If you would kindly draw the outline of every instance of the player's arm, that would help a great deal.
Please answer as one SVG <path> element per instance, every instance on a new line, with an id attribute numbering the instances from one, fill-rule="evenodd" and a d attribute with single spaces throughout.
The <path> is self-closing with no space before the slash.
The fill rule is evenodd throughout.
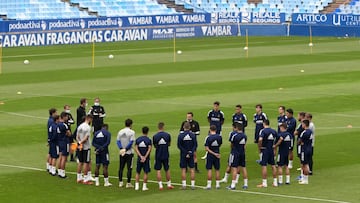
<path id="1" fill-rule="evenodd" d="M 184 132 L 184 127 L 183 129 L 184 123 L 187 121 L 183 121 L 181 124 L 179 132 L 182 133 Z"/>
<path id="2" fill-rule="evenodd" d="M 74 124 L 75 122 L 72 115 L 70 114 L 68 114 L 69 118 L 67 122 L 70 124 Z"/>
<path id="3" fill-rule="evenodd" d="M 144 157 L 146 159 L 149 157 L 152 149 L 152 145 L 150 144 L 148 147 L 148 149 Z"/>
<path id="4" fill-rule="evenodd" d="M 209 111 L 208 114 L 207 118 L 209 123 L 211 123 L 211 115 L 210 117 L 211 111 Z"/>
<path id="5" fill-rule="evenodd" d="M 267 115 L 263 112 L 262 111 L 263 119 L 264 120 L 268 120 Z"/>
<path id="6" fill-rule="evenodd" d="M 194 132 L 196 136 L 200 135 L 200 127 L 198 122 L 196 122 L 195 125 L 195 132 Z"/>
<path id="7" fill-rule="evenodd" d="M 220 113 L 221 117 L 220 120 L 222 126 L 224 123 L 225 117 L 223 112 L 221 110 Z"/>
<path id="8" fill-rule="evenodd" d="M 79 144 L 83 144 L 84 143 L 89 139 L 90 135 L 91 134 L 87 134 L 82 140 L 80 140 Z"/>
<path id="9" fill-rule="evenodd" d="M 262 143 L 263 145 L 263 137 L 259 137 L 258 142 L 258 148 L 260 152 L 263 148 Z"/>
<path id="10" fill-rule="evenodd" d="M 243 126 L 244 128 L 247 127 L 248 123 L 248 122 L 247 118 L 245 114 L 243 114 L 243 118 L 244 118 L 243 122 Z"/>
<path id="11" fill-rule="evenodd" d="M 181 152 L 186 152 L 187 151 L 182 145 L 182 140 L 180 135 L 178 138 L 177 146 L 178 148 Z"/>
<path id="12" fill-rule="evenodd" d="M 273 146 L 274 150 L 275 149 L 279 146 L 280 146 L 280 145 L 282 142 L 284 138 L 281 136 L 280 136 L 276 144 L 274 145 Z"/>
<path id="13" fill-rule="evenodd" d="M 153 138 L 154 147 L 157 148 L 158 146 L 158 144 L 156 143 L 158 143 L 155 138 L 155 135 Z"/>
<path id="14" fill-rule="evenodd" d="M 119 137 L 117 138 L 117 142 L 116 142 L 118 147 L 120 150 L 124 148 L 123 147 Z"/>
<path id="15" fill-rule="evenodd" d="M 126 151 L 130 150 L 131 149 L 133 144 L 135 140 L 135 136 L 134 133 L 131 137 L 129 142 L 127 146 L 125 147 Z"/>
<path id="16" fill-rule="evenodd" d="M 99 117 L 103 118 L 106 117 L 105 109 L 102 107 L 101 108 L 101 112 L 99 113 Z"/>
<path id="17" fill-rule="evenodd" d="M 142 156 L 138 148 L 138 144 L 136 142 L 135 146 L 135 150 L 136 154 L 140 157 L 142 157 Z"/>

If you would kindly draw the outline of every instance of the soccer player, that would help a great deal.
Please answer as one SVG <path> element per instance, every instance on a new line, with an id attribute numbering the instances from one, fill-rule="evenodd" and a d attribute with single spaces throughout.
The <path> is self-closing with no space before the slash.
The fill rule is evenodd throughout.
<path id="1" fill-rule="evenodd" d="M 264 128 L 260 131 L 259 135 L 258 146 L 260 152 L 261 150 L 261 157 L 260 164 L 262 167 L 262 184 L 257 185 L 257 187 L 263 188 L 261 187 L 267 187 L 267 165 L 270 164 L 272 168 L 273 180 L 273 186 L 276 187 L 278 186 L 275 162 L 274 157 L 274 151 L 273 149 L 274 141 L 277 136 L 277 132 L 269 126 L 270 124 L 269 120 L 264 120 L 263 123 Z"/>
<path id="2" fill-rule="evenodd" d="M 227 167 L 225 171 L 225 173 L 223 179 L 219 182 L 223 183 L 227 183 L 229 175 L 230 175 L 231 171 L 231 165 L 230 161 L 231 153 L 229 155 Z M 233 129 L 232 132 L 229 133 L 229 138 L 228 140 L 230 143 L 231 144 L 232 137 L 236 135 L 237 134 L 236 127 L 236 123 L 233 123 L 232 126 Z M 239 175 L 238 173 L 237 180 L 239 176 Z"/>
<path id="3" fill-rule="evenodd" d="M 61 178 L 67 178 L 65 170 L 66 165 L 67 157 L 69 153 L 69 141 L 68 137 L 72 136 L 71 135 L 71 133 L 66 124 L 68 117 L 66 112 L 62 112 L 60 115 L 59 124 L 58 122 L 57 128 L 57 132 L 59 147 L 60 156 L 58 168 L 58 176 Z"/>
<path id="4" fill-rule="evenodd" d="M 289 150 L 292 144 L 292 136 L 287 130 L 287 125 L 286 123 L 282 123 L 279 127 L 280 128 L 280 132 L 278 134 L 278 140 L 276 144 L 273 147 L 275 150 L 278 149 L 278 158 L 277 162 L 278 168 L 278 182 L 280 185 L 283 184 L 283 168 L 285 167 L 286 180 L 285 184 L 290 184 L 290 171 L 288 166 L 289 158 Z"/>
<path id="5" fill-rule="evenodd" d="M 195 178 L 194 161 L 193 154 L 196 149 L 197 146 L 196 135 L 190 131 L 191 126 L 189 122 L 184 123 L 184 132 L 180 133 L 178 137 L 177 146 L 179 148 L 180 152 L 180 163 L 182 183 L 182 189 L 186 189 L 186 170 L 188 166 L 190 168 L 191 188 L 191 189 L 195 189 Z"/>
<path id="6" fill-rule="evenodd" d="M 304 129 L 302 127 L 302 122 L 305 118 L 306 113 L 304 112 L 299 112 L 298 115 L 298 120 L 300 123 L 297 128 L 295 132 L 294 133 L 294 139 L 296 135 L 297 139 L 296 140 L 297 156 L 298 157 L 300 158 L 301 148 L 299 144 L 299 140 L 300 136 Z M 299 175 L 297 179 L 300 180 L 303 176 L 303 170 L 302 172 L 301 168 L 296 169 L 301 171 L 300 177 Z"/>
<path id="7" fill-rule="evenodd" d="M 213 104 L 213 109 L 208 112 L 208 116 L 207 118 L 210 125 L 215 125 L 217 130 L 216 133 L 220 135 L 221 135 L 222 127 L 223 124 L 225 119 L 224 118 L 224 113 L 219 109 L 220 105 L 220 103 L 219 101 L 215 101 Z"/>
<path id="8" fill-rule="evenodd" d="M 242 132 L 245 133 L 245 127 L 247 127 L 248 123 L 246 115 L 243 113 L 242 112 L 242 107 L 239 103 L 235 108 L 235 112 L 232 117 L 232 123 L 238 122 L 238 123 L 242 124 L 243 127 Z"/>
<path id="9" fill-rule="evenodd" d="M 48 138 L 47 143 L 48 141 L 49 151 L 47 156 L 46 167 L 46 168 L 49 173 L 51 166 L 50 168 L 51 164 L 52 158 L 51 159 L 50 146 L 49 140 L 50 142 L 50 137 L 52 136 L 51 127 L 54 122 L 54 118 L 57 114 L 57 110 L 55 108 L 51 108 L 50 110 L 49 108 L 49 117 L 47 123 Z"/>
<path id="10" fill-rule="evenodd" d="M 235 128 L 236 134 L 230 138 L 231 140 L 231 153 L 229 158 L 229 162 L 232 170 L 232 180 L 231 185 L 227 188 L 231 190 L 234 190 L 238 181 L 239 176 L 239 172 L 242 171 L 244 184 L 242 188 L 247 190 L 248 186 L 248 179 L 246 165 L 245 152 L 245 148 L 247 140 L 247 136 L 242 132 L 243 126 L 239 123 L 235 123 Z"/>
<path id="11" fill-rule="evenodd" d="M 169 149 L 171 142 L 171 138 L 170 134 L 164 131 L 164 126 L 166 125 L 162 122 L 158 122 L 158 131 L 153 137 L 153 144 L 156 150 L 155 151 L 155 163 L 154 168 L 157 172 L 157 178 L 159 186 L 159 190 L 163 190 L 163 187 L 161 173 L 162 166 L 163 166 L 166 174 L 167 186 L 168 189 L 172 189 L 174 188 L 171 184 L 171 179 L 169 165 Z"/>
<path id="12" fill-rule="evenodd" d="M 68 104 L 64 105 L 64 112 L 67 113 L 68 119 L 66 123 L 70 131 L 71 132 L 72 132 L 71 127 L 71 125 L 75 123 L 75 122 L 71 113 L 70 105 L 66 105 Z M 70 161 L 75 161 L 74 156 L 74 151 L 71 150 L 71 146 L 70 149 Z M 72 134 L 73 135 L 68 138 L 69 140 L 69 144 L 72 144 L 76 138 L 77 137 Z"/>
<path id="13" fill-rule="evenodd" d="M 305 118 L 307 121 L 308 119 L 310 123 L 309 124 L 309 128 L 312 132 L 313 134 L 312 145 L 311 158 L 309 162 L 309 175 L 312 175 L 313 173 L 313 156 L 314 152 L 315 136 L 315 126 L 313 122 L 312 121 L 312 115 L 311 113 L 307 113 L 305 114 Z"/>
<path id="14" fill-rule="evenodd" d="M 85 109 L 87 105 L 88 105 L 87 100 L 86 98 L 81 98 L 80 101 L 80 105 L 77 109 L 77 118 L 76 123 L 77 121 L 77 127 L 83 123 L 86 115 L 86 109 Z"/>
<path id="15" fill-rule="evenodd" d="M 92 124 L 94 128 L 94 132 L 100 130 L 104 122 L 103 120 L 106 116 L 105 110 L 103 106 L 100 105 L 100 100 L 98 97 L 94 99 L 94 104 L 90 109 L 90 110 L 89 114 L 93 115 L 93 120 Z"/>
<path id="16" fill-rule="evenodd" d="M 303 120 L 302 123 L 302 127 L 304 130 L 299 137 L 299 143 L 301 150 L 300 159 L 301 163 L 301 167 L 304 175 L 303 176 L 301 180 L 300 179 L 299 184 L 308 184 L 309 166 L 310 161 L 312 152 L 313 134 L 311 130 L 309 128 L 310 121 L 308 120 Z"/>
<path id="17" fill-rule="evenodd" d="M 278 110 L 279 114 L 278 119 L 277 117 L 278 121 L 278 131 L 277 131 L 279 134 L 280 130 L 280 126 L 281 124 L 286 122 L 286 118 L 287 118 L 285 114 L 285 106 L 279 106 Z"/>
<path id="18" fill-rule="evenodd" d="M 108 130 L 108 125 L 104 123 L 101 130 L 96 132 L 92 141 L 92 144 L 95 148 L 96 159 L 95 178 L 95 186 L 99 186 L 99 174 L 100 166 L 103 165 L 104 187 L 108 187 L 112 185 L 109 181 L 108 174 L 108 166 L 110 163 L 108 146 L 109 146 L 111 139 L 111 134 Z"/>
<path id="19" fill-rule="evenodd" d="M 207 184 L 206 189 L 211 189 L 212 175 L 212 168 L 214 167 L 215 171 L 216 185 L 216 189 L 220 189 L 220 147 L 222 144 L 222 137 L 218 134 L 216 134 L 216 128 L 215 124 L 210 126 L 210 131 L 209 135 L 206 140 L 205 145 L 205 149 L 208 153 L 206 161 L 206 168 L 208 172 L 207 177 Z"/>
<path id="20" fill-rule="evenodd" d="M 188 112 L 186 116 L 186 120 L 182 122 L 180 130 L 180 134 L 181 133 L 185 130 L 184 129 L 183 127 L 186 122 L 189 122 L 191 127 L 190 128 L 191 131 L 197 136 L 201 135 L 200 134 L 200 128 L 199 123 L 195 120 L 193 118 L 193 114 L 192 112 Z M 198 167 L 197 154 L 195 150 L 194 152 L 194 156 L 195 172 L 199 173 Z"/>
<path id="21" fill-rule="evenodd" d="M 53 118 L 53 122 L 49 129 L 50 136 L 49 139 L 49 153 L 51 158 L 51 162 L 49 168 L 49 173 L 54 176 L 56 175 L 56 162 L 59 156 L 59 150 L 57 134 L 57 125 L 59 121 L 59 115 L 55 115 Z"/>
<path id="22" fill-rule="evenodd" d="M 135 150 L 138 156 L 135 180 L 135 190 L 139 190 L 139 181 L 141 170 L 145 171 L 144 172 L 143 181 L 143 185 L 142 190 L 145 191 L 149 190 L 147 187 L 148 174 L 150 171 L 150 155 L 152 148 L 152 142 L 150 138 L 148 136 L 149 129 L 146 125 L 142 129 L 142 131 L 143 135 L 136 139 L 135 146 Z"/>
<path id="23" fill-rule="evenodd" d="M 255 107 L 256 109 L 256 113 L 254 114 L 254 118 L 253 120 L 255 124 L 255 130 L 254 139 L 254 143 L 258 143 L 259 134 L 261 130 L 262 129 L 264 128 L 263 123 L 264 121 L 268 119 L 266 114 L 263 111 L 262 113 L 262 108 L 263 108 L 261 104 L 257 104 Z M 261 157 L 262 156 L 259 150 L 259 155 L 260 159 L 255 162 L 260 163 Z"/>
<path id="24" fill-rule="evenodd" d="M 293 116 L 293 109 L 290 108 L 286 110 L 286 116 L 287 132 L 289 132 L 290 133 L 292 137 L 291 138 L 291 145 L 289 149 L 289 161 L 288 168 L 291 169 L 293 168 L 293 155 L 294 141 L 296 126 L 296 120 Z"/>
<path id="25" fill-rule="evenodd" d="M 134 153 L 132 146 L 135 141 L 135 132 L 132 128 L 133 121 L 130 119 L 126 119 L 125 122 L 125 128 L 121 129 L 118 133 L 117 138 L 117 145 L 120 151 L 120 155 L 119 156 L 120 162 L 118 174 L 119 178 L 119 187 L 123 187 L 123 171 L 126 164 L 127 166 L 127 181 L 126 188 L 133 188 L 133 186 L 131 183 L 132 169 L 132 165 Z"/>
<path id="26" fill-rule="evenodd" d="M 78 143 L 78 159 L 79 161 L 77 169 L 77 181 L 78 183 L 89 184 L 93 184 L 91 181 L 91 174 L 89 177 L 88 173 L 90 160 L 90 147 L 91 149 L 90 142 L 91 127 L 90 125 L 93 119 L 92 115 L 87 115 L 84 122 L 78 127 L 76 139 Z M 84 179 L 82 179 L 82 175 L 81 173 L 82 171 L 84 175 Z"/>

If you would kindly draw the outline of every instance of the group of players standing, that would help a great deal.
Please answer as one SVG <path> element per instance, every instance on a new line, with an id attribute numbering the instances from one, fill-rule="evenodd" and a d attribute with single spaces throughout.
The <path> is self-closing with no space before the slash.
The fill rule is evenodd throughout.
<path id="1" fill-rule="evenodd" d="M 70 147 L 76 152 L 78 161 L 77 183 L 92 184 L 95 180 L 95 185 L 99 187 L 99 169 L 103 164 L 104 186 L 111 186 L 108 177 L 109 153 L 108 147 L 110 143 L 111 134 L 108 130 L 108 125 L 103 123 L 103 119 L 106 115 L 104 109 L 100 104 L 100 99 L 96 98 L 94 103 L 87 115 L 85 108 L 87 104 L 86 99 L 80 99 L 80 106 L 77 110 L 77 127 L 74 133 L 71 133 L 70 125 L 74 123 L 67 104 L 64 108 L 65 111 L 58 116 L 55 109 L 49 109 L 50 117 L 48 123 L 48 134 L 49 152 L 47 164 L 47 168 L 50 174 L 56 175 L 56 162 L 59 157 L 59 163 L 57 172 L 59 177 L 66 178 L 65 171 L 65 166 Z M 262 183 L 256 187 L 267 187 L 267 165 L 271 165 L 274 180 L 272 185 L 276 187 L 283 182 L 283 168 L 285 168 L 286 179 L 285 184 L 290 184 L 290 169 L 292 169 L 294 141 L 297 135 L 296 148 L 301 164 L 301 175 L 299 179 L 299 184 L 308 184 L 308 175 L 312 174 L 312 161 L 315 127 L 311 120 L 312 114 L 301 112 L 297 115 L 300 123 L 296 129 L 296 120 L 293 116 L 294 110 L 279 106 L 278 130 L 270 129 L 270 123 L 266 115 L 262 110 L 262 105 L 258 103 L 254 117 L 255 129 L 254 142 L 257 143 L 260 159 L 256 161 L 262 166 Z M 119 149 L 119 187 L 134 188 L 131 182 L 134 151 L 138 155 L 135 180 L 135 190 L 139 190 L 140 172 L 144 171 L 142 191 L 148 190 L 147 186 L 148 174 L 150 170 L 150 154 L 153 146 L 155 150 L 155 163 L 154 168 L 157 172 L 157 178 L 160 190 L 164 189 L 160 170 L 164 168 L 166 174 L 167 188 L 172 190 L 169 162 L 169 148 L 171 141 L 171 135 L 165 131 L 165 123 L 158 122 L 158 131 L 151 140 L 148 136 L 149 129 L 146 125 L 142 129 L 142 136 L 135 138 L 135 133 L 132 129 L 133 120 L 126 119 L 124 128 L 117 133 L 117 145 Z M 208 178 L 206 189 L 211 189 L 212 177 L 212 169 L 215 168 L 216 188 L 220 188 L 220 183 L 226 182 L 231 173 L 232 180 L 231 185 L 226 188 L 233 190 L 238 182 L 239 177 L 242 172 L 244 183 L 242 189 L 248 189 L 248 183 L 245 154 L 247 139 L 245 132 L 248 123 L 246 115 L 242 111 L 241 105 L 236 105 L 235 112 L 232 117 L 233 129 L 229 136 L 229 141 L 232 145 L 224 178 L 220 180 L 220 148 L 223 142 L 221 133 L 225 118 L 223 113 L 220 109 L 220 103 L 216 101 L 213 105 L 213 109 L 208 112 L 209 132 L 205 142 L 206 155 L 201 158 L 206 160 L 206 166 Z M 192 112 L 188 112 L 186 120 L 182 123 L 177 141 L 177 146 L 180 151 L 180 162 L 182 185 L 182 189 L 186 189 L 186 174 L 189 168 L 192 189 L 195 189 L 195 172 L 199 172 L 197 165 L 197 156 L 196 152 L 198 146 L 197 137 L 200 133 L 199 123 L 194 120 Z M 95 148 L 96 160 L 95 179 L 91 175 L 91 166 L 90 151 L 91 145 Z M 127 168 L 127 181 L 125 186 L 123 180 L 123 172 L 126 164 Z M 92 131 L 94 135 L 90 145 L 90 139 Z M 275 161 L 277 153 L 277 163 Z"/>

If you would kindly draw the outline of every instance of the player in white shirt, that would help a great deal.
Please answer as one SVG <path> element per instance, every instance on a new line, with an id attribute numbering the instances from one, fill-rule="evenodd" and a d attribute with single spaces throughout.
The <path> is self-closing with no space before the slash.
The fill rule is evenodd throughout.
<path id="1" fill-rule="evenodd" d="M 120 164 L 118 173 L 119 177 L 119 187 L 123 187 L 123 171 L 126 163 L 127 167 L 127 181 L 126 188 L 133 188 L 133 186 L 131 183 L 133 157 L 134 155 L 134 151 L 132 148 L 132 146 L 135 141 L 135 131 L 131 129 L 132 127 L 133 121 L 130 119 L 126 119 L 125 122 L 125 128 L 121 129 L 118 133 L 117 138 L 117 145 L 120 151 Z"/>
<path id="2" fill-rule="evenodd" d="M 87 115 L 84 122 L 77 128 L 77 134 L 76 139 L 78 143 L 78 157 L 79 161 L 77 169 L 77 182 L 79 183 L 88 184 L 92 184 L 91 179 L 91 174 L 89 178 L 88 171 L 89 173 L 90 154 L 90 150 L 91 146 L 90 141 L 91 127 L 90 125 L 93 119 L 92 115 Z M 83 179 L 82 176 L 81 172 L 85 175 Z"/>

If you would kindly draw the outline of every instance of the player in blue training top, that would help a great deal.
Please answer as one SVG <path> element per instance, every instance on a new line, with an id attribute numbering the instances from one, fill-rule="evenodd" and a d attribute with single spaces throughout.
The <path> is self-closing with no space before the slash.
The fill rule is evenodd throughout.
<path id="1" fill-rule="evenodd" d="M 135 180 L 135 190 L 139 190 L 139 181 L 141 170 L 145 171 L 144 172 L 143 181 L 143 185 L 142 190 L 145 191 L 149 190 L 147 187 L 148 174 L 150 171 L 150 155 L 152 148 L 152 142 L 150 138 L 148 136 L 149 129 L 146 125 L 142 129 L 142 131 L 143 135 L 136 139 L 135 144 L 135 150 L 138 156 Z"/>
<path id="2" fill-rule="evenodd" d="M 245 127 L 247 127 L 248 123 L 246 115 L 242 112 L 242 107 L 239 103 L 235 108 L 235 112 L 232 117 L 232 123 L 237 123 L 235 122 L 242 124 L 243 127 L 242 132 L 245 133 Z"/>
<path id="3" fill-rule="evenodd" d="M 276 152 L 277 147 L 278 149 L 278 156 L 277 160 L 278 170 L 278 182 L 279 184 L 283 184 L 283 167 L 285 167 L 286 180 L 285 184 L 290 184 L 290 171 L 288 167 L 289 157 L 289 150 L 292 144 L 292 135 L 288 132 L 287 131 L 287 127 L 286 123 L 282 123 L 279 127 L 280 127 L 280 131 L 278 134 L 278 140 L 276 144 L 273 147 Z"/>
<path id="4" fill-rule="evenodd" d="M 263 122 L 268 119 L 266 114 L 263 111 L 262 113 L 262 108 L 263 108 L 261 104 L 257 104 L 255 107 L 256 109 L 256 113 L 254 115 L 254 120 L 253 120 L 255 124 L 254 139 L 254 143 L 258 143 L 259 134 L 261 130 L 261 129 L 265 128 L 263 126 Z M 261 157 L 261 153 L 259 150 L 259 160 L 256 160 L 257 163 L 260 163 Z"/>
<path id="5" fill-rule="evenodd" d="M 303 120 L 302 123 L 302 128 L 305 130 L 300 134 L 299 143 L 300 147 L 301 145 L 301 152 L 300 156 L 301 166 L 303 173 L 304 174 L 302 178 L 299 182 L 299 184 L 308 184 L 309 166 L 312 154 L 312 148 L 313 132 L 309 129 L 310 121 L 308 120 Z"/>
<path id="6" fill-rule="evenodd" d="M 186 168 L 188 167 L 190 168 L 191 188 L 195 190 L 195 178 L 194 161 L 193 154 L 197 147 L 196 135 L 190 131 L 191 126 L 189 122 L 184 123 L 184 132 L 180 133 L 178 137 L 177 146 L 179 148 L 180 152 L 180 165 L 181 171 L 182 185 L 182 189 L 186 189 Z"/>
<path id="7" fill-rule="evenodd" d="M 278 124 L 278 131 L 277 131 L 279 134 L 280 130 L 280 126 L 282 123 L 286 123 L 286 118 L 287 118 L 285 114 L 285 106 L 279 106 L 278 110 L 279 114 L 278 118 L 277 116 Z"/>
<path id="8" fill-rule="evenodd" d="M 289 169 L 292 169 L 293 165 L 293 156 L 294 140 L 295 140 L 294 137 L 296 135 L 294 135 L 296 127 L 296 120 L 293 116 L 293 109 L 290 108 L 286 110 L 286 116 L 287 132 L 289 132 L 290 133 L 292 137 L 291 138 L 291 146 L 289 152 L 289 163 L 288 165 Z"/>
<path id="9" fill-rule="evenodd" d="M 206 189 L 211 189 L 212 175 L 212 168 L 214 167 L 215 171 L 216 185 L 216 189 L 219 189 L 220 187 L 220 147 L 222 144 L 222 137 L 218 134 L 216 134 L 216 127 L 215 125 L 211 125 L 209 135 L 206 140 L 205 145 L 205 149 L 208 153 L 206 161 L 206 168 L 208 172 L 207 178 L 207 184 Z"/>
<path id="10" fill-rule="evenodd" d="M 109 182 L 108 173 L 108 165 L 110 164 L 109 151 L 108 147 L 111 141 L 111 134 L 108 130 L 108 125 L 104 123 L 100 131 L 95 132 L 94 137 L 92 141 L 92 144 L 95 148 L 96 159 L 95 178 L 95 185 L 99 187 L 99 170 L 101 165 L 103 165 L 104 186 L 107 187 L 113 185 Z"/>
<path id="11" fill-rule="evenodd" d="M 62 112 L 60 115 L 59 124 L 58 122 L 57 128 L 57 132 L 59 148 L 60 156 L 59 162 L 58 173 L 59 177 L 63 178 L 67 178 L 65 171 L 66 161 L 67 161 L 67 157 L 69 154 L 69 141 L 68 137 L 72 136 L 71 135 L 71 133 L 67 125 L 66 124 L 68 118 L 66 112 Z"/>
<path id="12" fill-rule="evenodd" d="M 58 115 L 57 114 L 57 110 L 55 108 L 51 108 L 50 110 L 49 108 L 49 117 L 47 123 L 48 140 L 47 140 L 49 148 L 49 151 L 47 157 L 46 165 L 46 169 L 49 173 L 51 166 L 51 161 L 52 159 L 50 153 L 50 145 L 49 140 L 52 135 L 52 132 L 50 132 L 52 124 L 54 123 L 54 116 Z"/>
<path id="13" fill-rule="evenodd" d="M 269 124 L 270 124 L 269 120 L 265 120 L 263 123 L 264 127 L 260 132 L 259 134 L 259 138 L 258 147 L 261 152 L 262 157 L 261 158 L 260 164 L 262 167 L 262 184 L 260 184 L 256 187 L 267 187 L 267 165 L 270 164 L 272 168 L 273 180 L 273 186 L 277 188 L 278 184 L 276 174 L 276 169 L 274 157 L 274 152 L 273 147 L 275 138 L 277 137 L 277 133 L 274 129 L 270 128 Z"/>
<path id="14" fill-rule="evenodd" d="M 231 185 L 227 188 L 231 190 L 234 190 L 238 182 L 239 172 L 242 171 L 244 184 L 242 188 L 247 190 L 248 186 L 248 180 L 246 167 L 245 148 L 247 140 L 247 136 L 242 132 L 243 126 L 239 123 L 235 123 L 235 130 L 237 133 L 233 136 L 231 138 L 231 153 L 229 158 L 229 162 L 231 166 L 232 172 L 232 181 Z"/>
<path id="15" fill-rule="evenodd" d="M 162 183 L 161 170 L 163 166 L 166 174 L 167 186 L 168 189 L 172 189 L 174 188 L 171 183 L 171 179 L 169 165 L 169 149 L 171 142 L 171 135 L 163 130 L 165 126 L 164 122 L 159 122 L 158 125 L 158 131 L 153 137 L 153 144 L 156 150 L 155 151 L 155 163 L 154 168 L 157 172 L 157 178 L 159 186 L 159 190 L 163 190 L 163 185 Z"/>
<path id="16" fill-rule="evenodd" d="M 223 183 L 227 183 L 229 175 L 230 175 L 231 170 L 230 157 L 231 153 L 230 152 L 229 156 L 226 170 L 225 171 L 224 177 L 222 178 L 220 182 Z M 230 143 L 231 144 L 232 137 L 236 135 L 237 133 L 235 126 L 236 123 L 233 123 L 232 126 L 232 132 L 229 133 L 229 137 L 228 140 Z"/>
<path id="17" fill-rule="evenodd" d="M 219 101 L 215 101 L 213 104 L 213 109 L 208 112 L 208 114 L 207 118 L 210 125 L 215 125 L 217 129 L 216 133 L 220 135 L 221 135 L 222 127 L 222 126 L 224 122 L 224 113 L 219 109 L 220 103 Z"/>
<path id="18" fill-rule="evenodd" d="M 55 115 L 53 118 L 54 122 L 51 125 L 49 129 L 49 133 L 51 133 L 49 139 L 49 151 L 51 159 L 51 164 L 49 169 L 49 173 L 54 176 L 56 175 L 56 162 L 59 156 L 59 149 L 57 135 L 57 125 L 59 121 L 59 115 Z"/>

